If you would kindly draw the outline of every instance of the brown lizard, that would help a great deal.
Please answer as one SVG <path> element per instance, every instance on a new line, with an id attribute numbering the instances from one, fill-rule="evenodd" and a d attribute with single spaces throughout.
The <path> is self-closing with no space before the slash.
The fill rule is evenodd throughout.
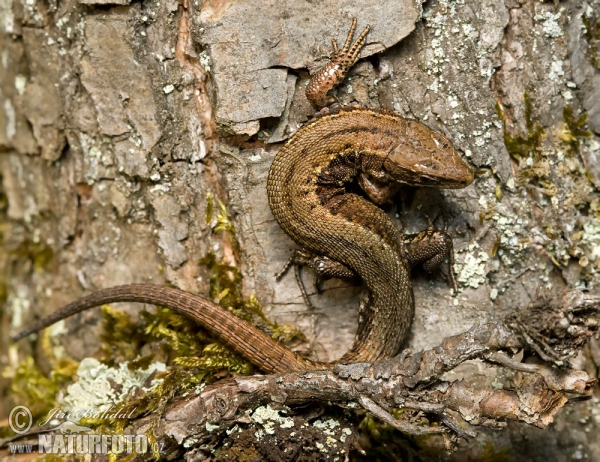
<path id="1" fill-rule="evenodd" d="M 275 157 L 268 176 L 267 189 L 271 210 L 284 231 L 304 249 L 293 254 L 292 263 L 312 267 L 320 278 L 336 277 L 362 280 L 369 291 L 361 304 L 359 327 L 354 345 L 338 362 L 372 361 L 396 354 L 407 334 L 414 312 L 413 293 L 409 277 L 411 266 L 423 262 L 426 269 L 434 268 L 449 254 L 452 267 L 452 241 L 446 232 L 429 229 L 408 240 L 376 204 L 382 204 L 397 192 L 399 183 L 444 188 L 463 188 L 473 181 L 473 173 L 460 157 L 449 140 L 420 123 L 387 110 L 362 108 L 345 108 L 335 105 L 318 113 L 317 118 L 303 127 L 288 140 Z M 204 298 L 177 289 L 148 284 L 131 284 L 100 290 L 71 303 L 17 335 L 17 340 L 74 314 L 103 304 L 119 302 L 139 302 L 165 306 L 198 322 L 266 373 L 331 367 L 332 363 L 318 363 L 305 359 L 275 341 L 258 329 Z M 355 19 L 344 47 L 339 51 L 334 41 L 334 55 L 329 63 L 312 77 L 307 89 L 309 100 L 316 105 L 328 100 L 328 93 L 345 75 L 358 58 L 358 54 L 366 39 L 368 28 L 351 44 L 356 24 Z M 345 186 L 356 179 L 371 202 L 360 196 L 346 191 Z"/>

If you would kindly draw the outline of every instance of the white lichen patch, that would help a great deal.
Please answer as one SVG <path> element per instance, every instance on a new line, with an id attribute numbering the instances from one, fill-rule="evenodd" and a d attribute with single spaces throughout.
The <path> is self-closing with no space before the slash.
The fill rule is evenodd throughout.
<path id="1" fill-rule="evenodd" d="M 294 427 L 294 423 L 293 419 L 289 418 L 282 423 L 280 425 L 281 428 L 290 428 Z"/>
<path id="2" fill-rule="evenodd" d="M 251 162 L 260 162 L 262 159 L 261 155 L 258 153 L 256 153 L 249 156 L 248 160 Z"/>
<path id="3" fill-rule="evenodd" d="M 18 74 L 15 78 L 15 88 L 17 91 L 18 95 L 22 96 L 24 94 L 27 81 L 27 79 L 25 76 Z"/>
<path id="4" fill-rule="evenodd" d="M 558 60 L 551 62 L 551 67 L 548 76 L 551 80 L 555 81 L 559 81 L 562 76 L 563 78 L 564 74 L 563 65 L 563 61 Z"/>
<path id="5" fill-rule="evenodd" d="M 600 220 L 596 218 L 590 218 L 583 226 L 582 244 L 588 252 L 587 253 L 587 258 L 598 266 L 600 266 Z"/>
<path id="6" fill-rule="evenodd" d="M 196 438 L 192 437 L 193 438 L 188 438 L 184 441 L 183 446 L 185 448 L 189 448 L 197 444 L 200 441 Z"/>
<path id="7" fill-rule="evenodd" d="M 62 358 L 65 354 L 65 348 L 60 342 L 58 338 L 59 337 L 68 333 L 68 330 L 66 326 L 65 320 L 61 320 L 56 323 L 52 325 L 47 328 L 47 334 L 51 344 L 53 357 L 56 359 Z"/>
<path id="8" fill-rule="evenodd" d="M 262 406 L 258 408 L 252 413 L 251 418 L 255 423 L 262 425 L 266 433 L 271 435 L 275 433 L 275 422 L 282 428 L 291 428 L 295 425 L 293 419 L 279 415 L 279 412 L 286 412 L 273 409 L 268 405 L 266 406 Z"/>
<path id="9" fill-rule="evenodd" d="M 210 422 L 206 422 L 205 427 L 208 432 L 211 432 L 215 430 L 219 429 L 219 425 L 211 424 Z"/>
<path id="10" fill-rule="evenodd" d="M 210 73 L 211 69 L 212 62 L 210 57 L 206 51 L 202 51 L 198 57 L 198 59 L 200 63 L 207 73 Z"/>
<path id="11" fill-rule="evenodd" d="M 534 19 L 542 24 L 542 29 L 544 33 L 547 37 L 556 38 L 563 36 L 564 32 L 559 25 L 558 21 L 564 8 L 562 8 L 559 12 L 555 14 L 549 11 L 545 11 L 544 13 L 534 15 Z"/>
<path id="12" fill-rule="evenodd" d="M 235 424 L 233 427 L 225 431 L 228 436 L 232 434 L 237 431 L 241 432 L 241 430 L 238 425 L 239 424 Z"/>
<path id="13" fill-rule="evenodd" d="M 91 409 L 102 412 L 119 403 L 135 388 L 140 388 L 145 391 L 149 391 L 163 380 L 157 379 L 153 380 L 149 388 L 144 388 L 144 384 L 153 372 L 157 371 L 161 372 L 166 369 L 165 363 L 157 362 L 149 365 L 147 369 L 130 370 L 127 366 L 127 362 L 120 364 L 118 368 L 110 367 L 93 358 L 85 358 L 79 365 L 77 373 L 79 380 L 67 388 L 67 392 L 61 403 L 66 410 L 73 411 Z"/>
<path id="14" fill-rule="evenodd" d="M 486 265 L 489 260 L 489 255 L 484 251 L 479 248 L 479 244 L 475 243 L 470 245 L 462 263 L 457 263 L 458 281 L 467 286 L 474 288 L 476 288 L 487 281 L 487 276 Z M 477 254 L 473 251 L 478 250 Z"/>
<path id="15" fill-rule="evenodd" d="M 333 429 L 340 426 L 339 422 L 333 419 L 329 419 L 324 421 L 319 419 L 317 419 L 313 424 L 314 427 L 320 429 L 325 435 L 332 436 L 334 435 Z"/>
<path id="16" fill-rule="evenodd" d="M 326 441 L 327 446 L 331 447 L 335 447 L 338 443 L 338 441 L 334 438 L 330 437 L 332 436 L 327 436 Z"/>
<path id="17" fill-rule="evenodd" d="M 346 441 L 347 437 L 351 435 L 352 434 L 352 430 L 349 428 L 344 428 L 341 430 L 342 434 L 340 437 L 340 441 L 343 443 Z"/>

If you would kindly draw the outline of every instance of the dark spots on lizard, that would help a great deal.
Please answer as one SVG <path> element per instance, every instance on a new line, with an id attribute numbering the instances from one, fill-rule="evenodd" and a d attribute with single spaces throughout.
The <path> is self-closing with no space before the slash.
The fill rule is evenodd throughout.
<path id="1" fill-rule="evenodd" d="M 294 175 L 296 166 L 294 163 L 290 168 L 286 175 L 286 183 L 289 183 L 292 179 Z"/>
<path id="2" fill-rule="evenodd" d="M 343 129 L 331 132 L 323 135 L 322 138 L 323 140 L 331 138 L 335 136 L 342 136 L 350 134 L 355 134 L 368 132 L 372 132 L 372 129 L 368 127 L 355 127 L 353 128 Z"/>

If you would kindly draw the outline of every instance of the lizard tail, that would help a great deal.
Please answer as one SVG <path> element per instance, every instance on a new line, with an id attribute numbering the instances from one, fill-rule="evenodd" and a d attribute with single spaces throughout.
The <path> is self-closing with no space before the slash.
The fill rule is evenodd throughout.
<path id="1" fill-rule="evenodd" d="M 325 363 L 316 363 L 305 359 L 274 340 L 261 330 L 204 298 L 178 289 L 150 284 L 133 284 L 118 286 L 101 290 L 81 298 L 65 306 L 47 317 L 40 320 L 11 339 L 16 341 L 32 333 L 37 332 L 63 319 L 84 311 L 104 304 L 120 302 L 136 302 L 164 306 L 197 322 L 210 331 L 244 357 L 265 372 L 274 373 L 324 368 L 332 367 Z"/>

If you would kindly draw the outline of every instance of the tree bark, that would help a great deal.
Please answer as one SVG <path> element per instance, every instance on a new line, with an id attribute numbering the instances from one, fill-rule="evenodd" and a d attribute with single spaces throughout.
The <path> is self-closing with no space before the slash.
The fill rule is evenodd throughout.
<path id="1" fill-rule="evenodd" d="M 508 0 L 315 2 L 259 2 L 87 0 L 37 1 L 4 0 L 0 7 L 1 50 L 0 107 L 0 172 L 2 176 L 2 229 L 1 274 L 3 391 L 26 355 L 34 353 L 46 374 L 51 368 L 42 342 L 9 343 L 9 337 L 34 320 L 95 289 L 129 283 L 169 284 L 209 297 L 209 272 L 197 262 L 210 252 L 244 274 L 244 294 L 255 294 L 271 320 L 299 327 L 309 340 L 299 347 L 320 361 L 336 360 L 350 347 L 356 327 L 360 288 L 328 280 L 322 296 L 308 290 L 316 310 L 307 310 L 293 276 L 274 280 L 296 246 L 279 228 L 268 208 L 265 185 L 268 168 L 281 143 L 310 118 L 312 110 L 303 93 L 310 74 L 331 54 L 331 38 L 342 41 L 353 17 L 372 27 L 361 59 L 337 92 L 340 102 L 389 108 L 420 121 L 449 137 L 478 173 L 475 183 L 465 190 L 446 191 L 403 188 L 389 214 L 409 234 L 426 228 L 428 216 L 454 236 L 460 293 L 453 297 L 443 274 L 414 273 L 416 313 L 407 347 L 413 352 L 430 351 L 477 325 L 501 329 L 499 320 L 512 319 L 513 344 L 496 348 L 512 354 L 521 348 L 548 363 L 564 361 L 575 376 L 586 373 L 592 399 L 561 410 L 567 391 L 550 406 L 555 423 L 541 431 L 529 413 L 501 430 L 477 427 L 477 438 L 462 432 L 457 422 L 474 415 L 461 386 L 493 393 L 504 403 L 513 391 L 502 392 L 502 383 L 523 383 L 515 409 L 541 395 L 539 384 L 518 377 L 539 377 L 539 371 L 509 372 L 515 360 L 478 353 L 435 373 L 411 400 L 429 396 L 426 409 L 384 399 L 375 392 L 333 400 L 353 402 L 388 424 L 396 425 L 394 406 L 411 410 L 402 432 L 421 427 L 424 416 L 442 427 L 446 440 L 434 436 L 418 447 L 397 434 L 390 451 L 427 460 L 461 460 L 505 455 L 513 460 L 600 459 L 600 391 L 593 381 L 600 369 L 600 342 L 593 336 L 572 359 L 552 346 L 552 353 L 527 332 L 548 332 L 514 315 L 515 308 L 535 305 L 539 286 L 557 295 L 566 286 L 597 291 L 600 266 L 600 0 L 549 2 Z M 170 450 L 194 458 L 244 445 L 256 457 L 289 458 L 291 453 L 272 454 L 273 441 L 253 435 L 270 427 L 257 417 L 205 420 L 221 427 L 213 433 L 186 431 L 185 401 L 175 398 L 165 412 L 161 434 L 170 437 Z M 268 409 L 281 422 L 311 423 L 294 452 L 297 457 L 309 445 L 315 458 L 328 436 L 337 441 L 327 454 L 348 453 L 354 445 L 376 451 L 374 432 L 364 428 L 359 438 L 356 415 L 313 401 L 301 410 L 276 394 L 251 400 L 247 410 Z M 96 355 L 100 346 L 99 313 L 87 312 L 66 323 L 65 333 L 55 336 L 53 353 L 80 359 Z M 282 377 L 236 378 L 194 398 L 201 401 L 213 393 L 241 394 L 239 388 L 257 388 Z M 216 233 L 217 217 L 207 223 L 208 195 L 225 204 L 236 234 Z M 471 424 L 505 422 L 507 416 L 481 414 Z M 353 381 L 334 372 L 323 373 L 342 388 Z M 328 433 L 314 422 L 328 422 L 328 415 L 342 422 Z M 0 414 L 5 417 L 16 402 L 0 403 Z M 286 405 L 295 413 L 286 417 L 273 409 Z M 447 402 L 439 396 L 454 390 L 457 394 Z M 453 455 L 446 452 L 445 445 L 459 448 Z M 123 307 L 135 315 L 137 306 Z"/>

